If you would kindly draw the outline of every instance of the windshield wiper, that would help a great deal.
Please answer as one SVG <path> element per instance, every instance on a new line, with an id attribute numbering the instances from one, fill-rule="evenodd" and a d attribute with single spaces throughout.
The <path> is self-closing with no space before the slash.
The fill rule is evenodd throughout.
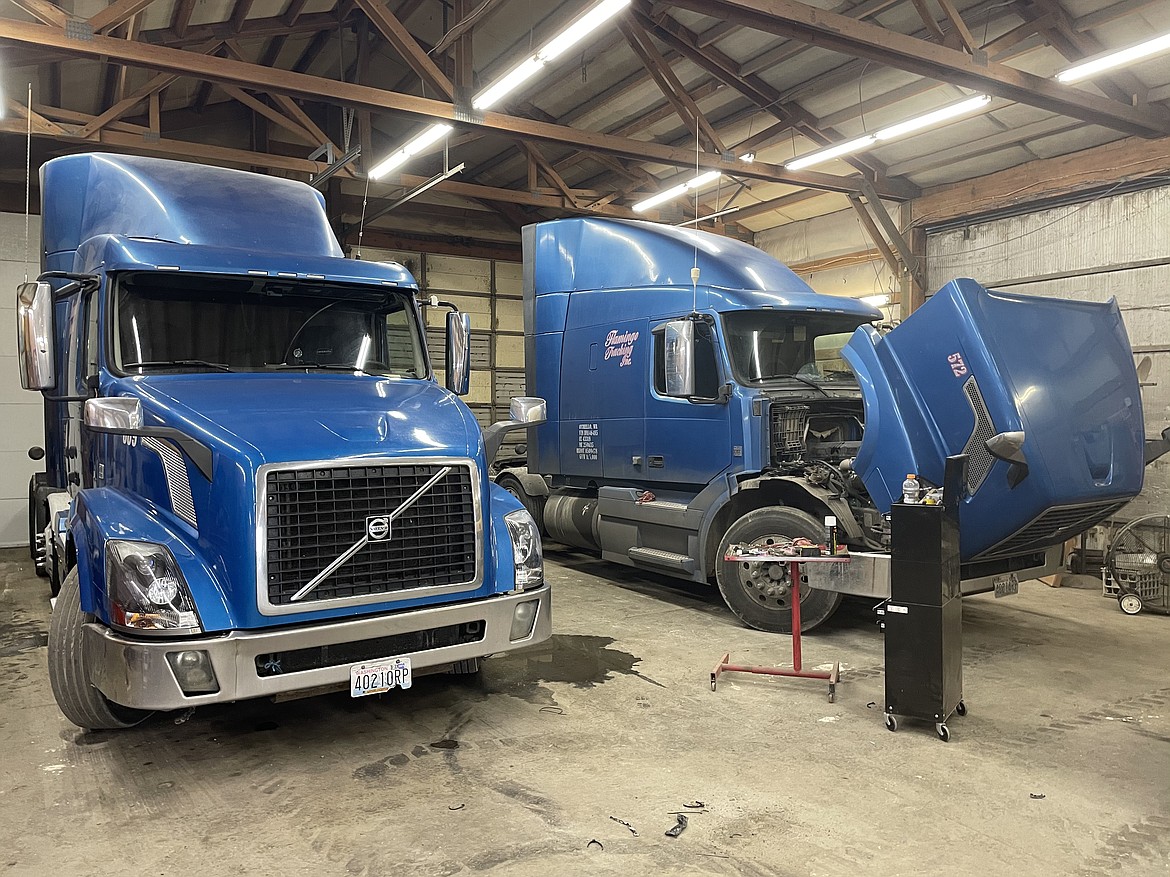
<path id="1" fill-rule="evenodd" d="M 349 365 L 337 363 L 323 363 L 308 361 L 300 363 L 282 363 L 272 364 L 267 367 L 279 370 L 297 370 L 306 369 L 336 370 L 350 372 L 357 372 L 363 374 L 367 374 L 364 370 L 353 365 Z"/>
<path id="2" fill-rule="evenodd" d="M 767 378 L 757 379 L 757 382 L 769 381 L 783 379 L 792 379 L 798 381 L 818 390 L 827 397 L 831 397 L 831 394 L 818 383 L 808 378 L 794 374 L 781 374 L 777 375 L 772 375 Z"/>
<path id="3" fill-rule="evenodd" d="M 212 362 L 200 359 L 178 359 L 171 360 L 147 361 L 124 363 L 123 368 L 181 367 L 209 368 L 227 372 L 234 371 L 227 364 Z"/>

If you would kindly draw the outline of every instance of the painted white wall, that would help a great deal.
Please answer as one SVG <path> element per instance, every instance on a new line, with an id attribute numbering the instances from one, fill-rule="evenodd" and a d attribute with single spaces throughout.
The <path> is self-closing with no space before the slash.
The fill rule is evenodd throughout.
<path id="1" fill-rule="evenodd" d="M 1153 437 L 1170 424 L 1170 236 L 1170 186 L 1100 198 L 1081 204 L 1038 211 L 927 236 L 927 271 L 931 290 L 955 276 L 970 277 L 991 288 L 999 286 L 1017 293 L 1101 302 L 1116 297 L 1137 359 L 1151 357 L 1150 380 L 1156 384 L 1142 389 L 1147 436 Z M 1170 513 L 1170 459 L 1164 458 L 1146 469 L 1146 486 L 1141 496 L 1119 514 L 1126 519 L 1149 513 Z"/>
<path id="2" fill-rule="evenodd" d="M 27 545 L 27 493 L 30 476 L 43 466 L 28 459 L 27 451 L 30 446 L 43 444 L 43 409 L 40 394 L 21 389 L 16 354 L 16 286 L 26 279 L 34 280 L 39 269 L 40 236 L 38 216 L 32 216 L 28 222 L 30 263 L 25 260 L 25 219 L 23 215 L 0 213 L 0 548 Z"/>
<path id="3" fill-rule="evenodd" d="M 874 246 L 854 210 L 850 209 L 763 231 L 755 235 L 755 246 L 789 266 L 865 251 Z M 897 293 L 898 281 L 883 260 L 877 260 L 836 268 L 832 267 L 799 275 L 818 293 L 858 298 Z M 897 309 L 886 306 L 883 310 L 887 317 L 897 316 Z M 895 216 L 897 207 L 890 207 Z"/>

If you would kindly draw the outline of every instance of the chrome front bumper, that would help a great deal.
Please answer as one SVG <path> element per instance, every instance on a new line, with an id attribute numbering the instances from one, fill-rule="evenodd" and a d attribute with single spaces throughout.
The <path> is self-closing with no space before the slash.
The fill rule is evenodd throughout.
<path id="1" fill-rule="evenodd" d="M 802 568 L 809 585 L 817 589 L 877 599 L 887 599 L 891 596 L 890 583 L 891 555 L 887 553 L 873 552 L 851 552 L 849 564 L 807 564 Z M 1055 546 L 1045 551 L 1045 562 L 1041 565 L 1019 570 L 1015 573 L 1019 581 L 1050 575 L 1059 570 L 1061 565 L 1061 546 Z M 961 589 L 965 597 L 994 590 L 994 581 L 1007 573 L 962 580 Z"/>
<path id="2" fill-rule="evenodd" d="M 548 585 L 535 590 L 485 598 L 471 602 L 411 610 L 399 613 L 263 631 L 232 632 L 224 636 L 193 639 L 148 641 L 126 638 L 97 623 L 86 624 L 84 647 L 92 682 L 109 700 L 127 707 L 151 710 L 164 710 L 269 696 L 349 683 L 350 663 L 265 677 L 257 674 L 255 659 L 260 655 L 348 643 L 475 621 L 484 622 L 484 639 L 469 643 L 385 657 L 409 657 L 416 671 L 531 645 L 547 639 L 551 633 L 551 594 Z M 214 694 L 184 695 L 165 654 L 186 650 L 208 651 L 221 690 Z M 537 599 L 539 603 L 531 635 L 513 642 L 510 633 L 516 604 Z"/>

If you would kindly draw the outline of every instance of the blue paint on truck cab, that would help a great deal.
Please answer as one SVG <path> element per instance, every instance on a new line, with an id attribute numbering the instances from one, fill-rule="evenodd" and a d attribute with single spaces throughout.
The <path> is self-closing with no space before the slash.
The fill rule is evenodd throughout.
<path id="1" fill-rule="evenodd" d="M 970 279 L 950 282 L 892 332 L 875 328 L 881 312 L 858 300 L 817 294 L 785 266 L 745 243 L 703 232 L 636 221 L 574 217 L 524 228 L 524 310 L 528 389 L 548 402 L 548 420 L 533 431 L 523 466 L 502 467 L 496 479 L 521 498 L 553 539 L 594 550 L 617 563 L 703 582 L 714 577 L 727 603 L 747 625 L 786 632 L 790 626 L 788 568 L 724 561 L 727 547 L 804 537 L 823 543 L 825 516 L 835 516 L 841 539 L 856 552 L 883 552 L 889 536 L 885 514 L 911 471 L 928 485 L 942 485 L 945 457 L 964 452 L 971 456 L 960 543 L 966 590 L 984 590 L 995 575 L 1043 571 L 1062 542 L 1107 516 L 1142 489 L 1144 433 L 1138 382 L 1117 305 L 1045 299 L 989 291 Z M 860 588 L 803 588 L 801 616 L 806 630 L 830 617 L 841 593 L 879 593 L 872 580 Z M 671 390 L 681 362 L 691 385 L 685 393 Z M 667 350 L 683 336 L 687 358 Z"/>
<path id="2" fill-rule="evenodd" d="M 45 284 L 55 378 L 45 391 L 46 470 L 30 489 L 32 549 L 61 590 L 49 643 L 53 690 L 66 717 L 85 727 L 124 727 L 153 710 L 348 685 L 353 664 L 408 657 L 416 672 L 475 669 L 480 658 L 547 639 L 551 610 L 535 525 L 516 499 L 487 478 L 485 434 L 457 393 L 437 385 L 426 349 L 416 283 L 403 266 L 346 260 L 328 224 L 321 195 L 304 184 L 235 171 L 143 158 L 93 154 L 54 159 L 42 168 Z M 21 289 L 22 354 L 35 359 L 36 283 Z"/>

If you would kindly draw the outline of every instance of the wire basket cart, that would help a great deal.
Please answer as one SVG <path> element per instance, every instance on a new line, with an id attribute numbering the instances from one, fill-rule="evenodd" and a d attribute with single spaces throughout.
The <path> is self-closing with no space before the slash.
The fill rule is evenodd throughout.
<path id="1" fill-rule="evenodd" d="M 1170 614 L 1170 515 L 1154 514 L 1135 519 L 1119 530 L 1112 541 L 1106 554 L 1103 570 L 1103 594 L 1116 599 L 1122 611 L 1133 616 L 1145 610 Z"/>

